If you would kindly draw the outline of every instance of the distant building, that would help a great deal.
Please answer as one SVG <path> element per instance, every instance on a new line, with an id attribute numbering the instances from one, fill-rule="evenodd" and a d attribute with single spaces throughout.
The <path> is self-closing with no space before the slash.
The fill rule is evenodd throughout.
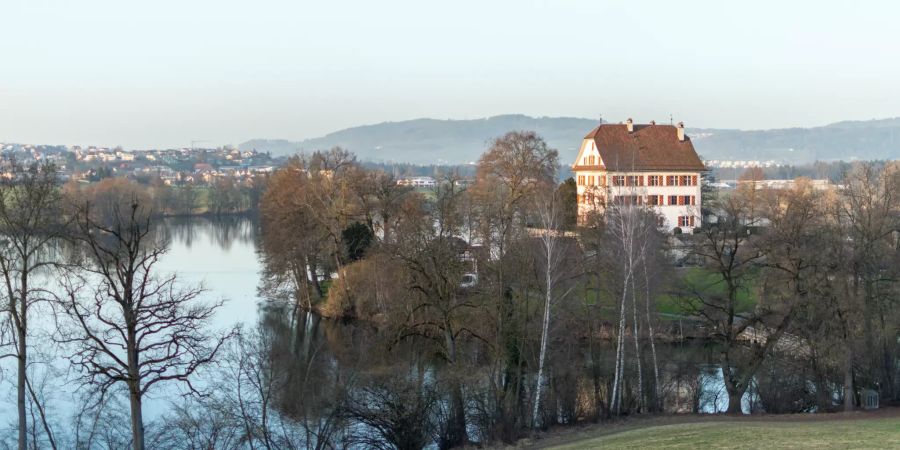
<path id="1" fill-rule="evenodd" d="M 660 215 L 659 227 L 669 230 L 679 227 L 688 233 L 701 225 L 701 173 L 707 169 L 698 156 L 681 122 L 677 125 L 635 124 L 629 118 L 624 124 L 601 124 L 585 136 L 576 160 L 572 167 L 576 175 L 578 211 L 579 222 L 583 223 L 591 213 L 602 213 L 609 204 L 630 205 L 647 205 Z"/>
<path id="2" fill-rule="evenodd" d="M 402 186 L 423 187 L 432 187 L 436 186 L 436 180 L 431 177 L 411 177 L 407 178 L 402 178 L 397 180 L 397 184 Z"/>
<path id="3" fill-rule="evenodd" d="M 797 179 L 767 179 L 765 180 L 742 180 L 737 183 L 742 184 L 755 184 L 757 188 L 780 189 L 792 189 L 797 183 Z M 827 190 L 836 186 L 831 184 L 829 180 L 825 179 L 805 179 L 815 190 Z"/>

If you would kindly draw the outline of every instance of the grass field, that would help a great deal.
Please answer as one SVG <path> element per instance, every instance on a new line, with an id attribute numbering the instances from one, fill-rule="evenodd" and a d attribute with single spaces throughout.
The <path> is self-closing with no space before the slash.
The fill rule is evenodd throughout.
<path id="1" fill-rule="evenodd" d="M 876 417 L 868 419 L 779 420 L 775 418 L 764 420 L 721 421 L 667 425 L 633 429 L 590 439 L 586 439 L 550 448 L 563 449 L 652 449 L 661 448 L 684 449 L 877 449 L 900 448 L 900 417 Z"/>
<path id="2" fill-rule="evenodd" d="M 726 288 L 721 275 L 703 268 L 695 267 L 678 269 L 678 276 L 683 278 L 689 285 L 711 297 L 724 297 L 726 293 Z M 665 320 L 685 314 L 686 302 L 696 304 L 696 300 L 679 298 L 675 295 L 667 293 L 658 293 L 655 299 L 657 313 L 663 314 L 662 318 Z M 593 291 L 586 295 L 585 301 L 591 304 L 599 303 L 603 311 L 613 316 L 617 311 L 620 299 L 607 289 L 599 292 Z M 737 313 L 744 313 L 752 310 L 758 302 L 754 277 L 750 276 L 748 280 L 748 288 L 740 290 L 737 295 Z M 583 285 L 581 289 L 585 289 L 587 285 Z"/>
<path id="3" fill-rule="evenodd" d="M 693 267 L 681 270 L 681 274 L 687 283 L 700 291 L 705 292 L 710 296 L 719 296 L 724 297 L 726 293 L 726 287 L 720 274 L 701 268 Z M 749 289 L 740 290 L 737 295 L 737 312 L 742 313 L 752 310 L 758 301 L 755 291 L 755 280 L 752 276 L 748 279 Z M 657 299 L 657 311 L 664 314 L 677 315 L 684 313 L 684 305 L 682 300 L 670 295 L 662 294 Z"/>

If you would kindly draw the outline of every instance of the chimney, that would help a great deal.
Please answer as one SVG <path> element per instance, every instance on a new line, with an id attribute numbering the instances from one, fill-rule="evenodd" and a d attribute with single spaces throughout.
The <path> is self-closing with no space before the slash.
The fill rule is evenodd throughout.
<path id="1" fill-rule="evenodd" d="M 633 120 L 630 118 L 629 117 L 626 121 L 627 130 L 630 134 L 631 133 L 634 131 L 633 124 Z"/>
<path id="2" fill-rule="evenodd" d="M 685 133 L 684 126 L 683 122 L 679 122 L 676 127 L 677 133 L 677 137 L 679 141 L 684 141 L 685 139 Z"/>

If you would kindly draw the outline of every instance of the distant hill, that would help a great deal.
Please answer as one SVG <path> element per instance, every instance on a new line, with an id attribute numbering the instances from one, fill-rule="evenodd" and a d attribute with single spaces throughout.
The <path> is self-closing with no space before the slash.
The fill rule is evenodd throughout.
<path id="1" fill-rule="evenodd" d="M 250 140 L 239 145 L 240 149 L 255 149 L 281 155 L 340 146 L 354 152 L 363 160 L 420 163 L 464 163 L 476 161 L 488 146 L 490 140 L 512 130 L 532 130 L 543 136 L 549 145 L 558 149 L 564 162 L 574 157 L 583 136 L 598 124 L 597 119 L 533 117 L 522 115 L 502 115 L 483 119 L 467 120 L 420 119 L 354 127 L 334 132 L 322 137 L 297 142 L 261 139 Z M 703 159 L 771 160 L 795 164 L 823 160 L 843 160 L 900 159 L 900 118 L 864 121 L 843 121 L 820 127 L 755 130 L 688 128 L 688 133 Z"/>

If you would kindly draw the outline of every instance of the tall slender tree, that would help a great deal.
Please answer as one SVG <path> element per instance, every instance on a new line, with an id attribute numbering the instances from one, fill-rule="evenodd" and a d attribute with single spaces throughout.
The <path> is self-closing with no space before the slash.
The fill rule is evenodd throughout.
<path id="1" fill-rule="evenodd" d="M 61 225 L 60 192 L 56 168 L 51 164 L 35 164 L 27 167 L 13 163 L 10 177 L 0 177 L 0 275 L 3 279 L 5 307 L 11 321 L 15 340 L 15 350 L 13 355 L 17 361 L 17 380 L 18 448 L 22 450 L 28 449 L 27 428 L 26 393 L 28 389 L 29 311 L 36 302 L 47 297 L 40 294 L 45 288 L 33 277 L 42 270 L 47 269 L 56 262 L 52 249 L 54 241 L 60 236 Z M 42 420 L 52 447 L 56 446 L 46 420 Z M 44 419 L 44 409 L 39 407 L 40 416 Z M 37 404 L 38 398 L 32 398 Z"/>

